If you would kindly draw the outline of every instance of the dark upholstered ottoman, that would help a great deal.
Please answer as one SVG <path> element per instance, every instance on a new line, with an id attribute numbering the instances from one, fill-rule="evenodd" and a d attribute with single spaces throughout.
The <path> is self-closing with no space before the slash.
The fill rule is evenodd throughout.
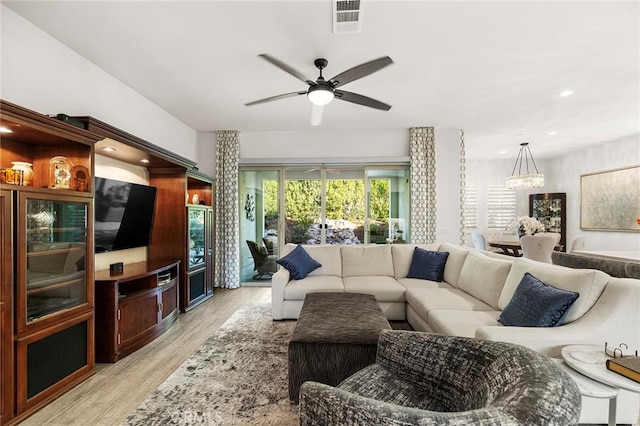
<path id="1" fill-rule="evenodd" d="M 335 386 L 354 373 L 375 362 L 378 338 L 381 330 L 391 328 L 373 295 L 353 293 L 332 293 L 321 292 L 307 294 L 288 348 L 289 386 L 289 396 L 292 401 L 298 402 L 300 386 L 306 381 L 313 381 Z"/>

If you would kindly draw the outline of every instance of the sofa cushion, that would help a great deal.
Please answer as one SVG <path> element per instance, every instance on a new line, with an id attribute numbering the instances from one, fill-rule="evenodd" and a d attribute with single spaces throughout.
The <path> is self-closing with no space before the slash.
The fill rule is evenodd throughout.
<path id="1" fill-rule="evenodd" d="M 470 337 L 475 337 L 475 332 L 479 327 L 488 326 L 501 326 L 497 320 L 501 311 L 472 311 L 450 310 L 433 310 L 429 316 L 429 325 L 435 333 L 455 336 Z"/>
<path id="2" fill-rule="evenodd" d="M 372 246 L 341 246 L 342 262 L 342 277 L 361 276 L 385 276 L 392 277 L 394 276 L 392 256 L 391 255 L 391 247 L 388 245 L 376 245 Z"/>
<path id="3" fill-rule="evenodd" d="M 407 289 L 405 296 L 407 302 L 414 310 L 419 315 L 430 323 L 430 316 L 432 311 L 439 310 L 491 311 L 495 309 L 491 306 L 472 296 L 462 290 L 451 287 L 449 288 L 421 288 Z"/>
<path id="4" fill-rule="evenodd" d="M 578 293 L 559 289 L 545 284 L 527 272 L 522 279 L 510 301 L 500 315 L 498 321 L 505 326 L 540 327 L 551 327 L 559 325 L 565 314 L 578 297 Z"/>
<path id="5" fill-rule="evenodd" d="M 482 253 L 475 251 L 471 251 L 467 256 L 458 279 L 458 288 L 463 290 L 479 299 L 497 309 L 500 295 L 511 267 L 512 262 L 505 260 L 490 258 Z"/>
<path id="6" fill-rule="evenodd" d="M 576 320 L 584 315 L 595 303 L 600 296 L 610 277 L 602 271 L 583 269 L 574 269 L 523 259 L 517 259 L 512 266 L 499 299 L 498 307 L 503 310 L 511 299 L 525 273 L 529 272 L 544 283 L 560 289 L 577 292 L 580 296 L 567 312 L 563 322 L 565 324 Z"/>
<path id="7" fill-rule="evenodd" d="M 408 278 L 416 278 L 439 282 L 443 281 L 444 270 L 449 253 L 447 252 L 432 251 L 423 249 L 415 246 L 413 256 L 409 271 L 407 275 Z"/>
<path id="8" fill-rule="evenodd" d="M 448 283 L 458 288 L 458 283 L 459 275 L 465 261 L 466 257 L 471 250 L 458 245 L 454 245 L 449 243 L 442 243 L 438 250 L 448 252 L 449 256 L 446 263 L 444 273 L 444 280 Z"/>
<path id="9" fill-rule="evenodd" d="M 394 270 L 394 275 L 397 279 L 406 278 L 412 261 L 415 247 L 419 247 L 426 250 L 430 250 L 434 251 L 439 249 L 440 243 L 433 243 L 431 244 L 420 244 L 416 245 L 410 244 L 395 244 L 391 245 Z"/>
<path id="10" fill-rule="evenodd" d="M 333 276 L 313 276 L 309 275 L 300 281 L 292 280 L 287 283 L 284 289 L 284 300 L 304 300 L 307 293 L 318 292 L 344 292 L 344 286 L 341 278 Z"/>
<path id="11" fill-rule="evenodd" d="M 323 275 L 342 276 L 342 260 L 340 246 L 336 245 L 302 245 L 308 254 L 322 266 L 309 273 L 309 275 Z"/>
<path id="12" fill-rule="evenodd" d="M 343 277 L 344 291 L 348 293 L 362 293 L 374 295 L 378 302 L 405 302 L 405 288 L 397 282 L 394 278 L 385 276 L 361 276 L 357 277 Z"/>
<path id="13" fill-rule="evenodd" d="M 451 285 L 445 282 L 438 282 L 420 279 L 412 278 L 396 278 L 397 282 L 407 289 L 435 288 L 453 288 Z"/>
<path id="14" fill-rule="evenodd" d="M 285 256 L 277 260 L 276 263 L 280 264 L 290 272 L 291 276 L 294 280 L 299 280 L 303 279 L 312 271 L 320 267 L 322 265 L 315 261 L 306 251 L 302 246 L 298 245 L 297 247 Z"/>

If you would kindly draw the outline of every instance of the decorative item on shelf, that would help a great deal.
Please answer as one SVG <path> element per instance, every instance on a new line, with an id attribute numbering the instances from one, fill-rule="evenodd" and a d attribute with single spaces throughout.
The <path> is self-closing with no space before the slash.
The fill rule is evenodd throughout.
<path id="1" fill-rule="evenodd" d="M 510 189 L 526 189 L 544 187 L 544 175 L 539 172 L 527 143 L 521 143 L 519 152 L 511 176 L 506 179 L 506 187 Z M 534 169 L 530 171 L 529 163 L 529 159 Z M 518 169 L 518 174 L 516 175 L 516 169 Z M 531 172 L 535 169 L 535 173 Z M 523 161 L 524 163 L 524 171 L 523 168 Z"/>
<path id="2" fill-rule="evenodd" d="M 192 204 L 196 205 L 199 204 L 200 200 L 200 198 L 198 194 L 196 193 L 194 193 L 192 197 Z"/>
<path id="3" fill-rule="evenodd" d="M 76 191 L 89 192 L 91 179 L 88 168 L 80 165 L 76 165 L 71 168 L 71 176 L 70 187 Z"/>
<path id="4" fill-rule="evenodd" d="M 245 209 L 246 218 L 250 221 L 254 221 L 255 219 L 255 205 L 254 196 L 248 193 L 245 202 L 244 211 Z"/>
<path id="5" fill-rule="evenodd" d="M 32 163 L 19 161 L 11 162 L 13 170 L 21 171 L 23 172 L 23 176 L 21 185 L 25 185 L 26 186 L 31 185 L 31 179 L 33 178 L 33 174 Z"/>
<path id="6" fill-rule="evenodd" d="M 0 183 L 14 184 L 17 185 L 23 185 L 23 180 L 24 174 L 23 170 L 16 170 L 9 168 L 0 168 Z"/>
<path id="7" fill-rule="evenodd" d="M 519 237 L 526 235 L 534 235 L 538 232 L 544 232 L 545 228 L 543 224 L 535 218 L 526 216 L 518 217 L 518 218 L 507 226 L 506 230 L 518 233 Z"/>
<path id="8" fill-rule="evenodd" d="M 50 184 L 50 188 L 61 189 L 69 189 L 72 176 L 71 170 L 72 168 L 72 163 L 65 156 L 55 156 L 49 161 Z"/>
<path id="9" fill-rule="evenodd" d="M 37 226 L 37 227 L 44 228 L 48 228 L 52 226 L 55 221 L 56 215 L 56 211 L 49 211 L 43 210 L 36 213 L 29 214 L 28 217 L 31 221 L 32 219 Z"/>
<path id="10" fill-rule="evenodd" d="M 188 191 L 185 195 L 185 203 L 188 204 L 189 204 L 189 195 Z"/>

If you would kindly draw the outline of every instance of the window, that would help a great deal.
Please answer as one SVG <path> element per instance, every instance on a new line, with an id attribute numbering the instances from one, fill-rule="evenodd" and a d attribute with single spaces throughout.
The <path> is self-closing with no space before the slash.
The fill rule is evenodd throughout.
<path id="1" fill-rule="evenodd" d="M 473 185 L 466 185 L 464 192 L 464 225 L 465 229 L 470 230 L 477 229 L 478 225 L 478 193 L 477 186 Z"/>
<path id="2" fill-rule="evenodd" d="M 516 204 L 515 191 L 504 186 L 488 186 L 487 191 L 487 228 L 491 230 L 504 230 L 509 224 L 515 220 L 516 216 Z"/>

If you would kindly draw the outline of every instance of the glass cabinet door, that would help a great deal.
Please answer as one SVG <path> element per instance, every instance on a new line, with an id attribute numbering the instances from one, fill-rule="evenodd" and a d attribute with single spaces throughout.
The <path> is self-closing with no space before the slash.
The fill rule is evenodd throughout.
<path id="1" fill-rule="evenodd" d="M 86 200 L 70 201 L 32 198 L 28 195 L 22 194 L 20 217 L 25 236 L 19 244 L 21 261 L 26 263 L 26 275 L 19 280 L 21 301 L 26 310 L 24 316 L 28 324 L 55 313 L 87 303 L 87 273 L 85 269 L 85 261 L 89 252 L 87 248 L 89 204 Z"/>
<path id="2" fill-rule="evenodd" d="M 206 239 L 205 230 L 206 212 L 206 208 L 190 207 L 188 209 L 188 221 L 189 243 L 189 269 L 196 267 L 205 265 L 206 248 Z"/>

